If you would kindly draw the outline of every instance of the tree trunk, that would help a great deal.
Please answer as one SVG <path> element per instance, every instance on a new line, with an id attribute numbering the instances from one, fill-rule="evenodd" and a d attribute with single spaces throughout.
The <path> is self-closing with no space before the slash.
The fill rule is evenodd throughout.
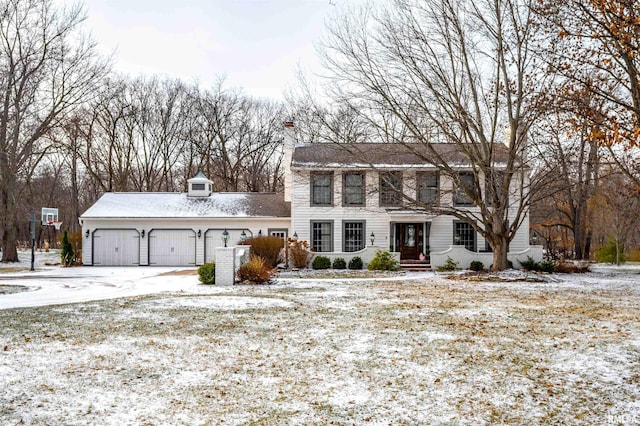
<path id="1" fill-rule="evenodd" d="M 508 250 L 508 241 L 506 237 L 503 237 L 493 241 L 495 242 L 492 244 L 493 254 L 493 264 L 490 270 L 497 271 L 504 270 L 509 268 L 508 260 L 507 256 Z"/>
<path id="2" fill-rule="evenodd" d="M 17 251 L 16 207 L 14 195 L 15 184 L 15 180 L 5 178 L 4 187 L 2 191 L 2 200 L 4 208 L 4 216 L 2 220 L 3 235 L 2 244 L 2 263 L 15 262 L 19 261 Z"/>

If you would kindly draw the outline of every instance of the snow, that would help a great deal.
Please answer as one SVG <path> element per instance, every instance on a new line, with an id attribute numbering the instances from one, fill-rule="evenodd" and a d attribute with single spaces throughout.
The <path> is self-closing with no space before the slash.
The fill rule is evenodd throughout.
<path id="1" fill-rule="evenodd" d="M 619 268 L 598 264 L 591 273 L 542 275 L 544 282 L 471 282 L 430 273 L 362 279 L 286 277 L 269 286 L 207 286 L 198 283 L 192 268 L 141 267 L 93 267 L 63 268 L 44 265 L 44 254 L 38 254 L 38 271 L 0 270 L 0 284 L 22 286 L 29 291 L 0 295 L 0 424 L 82 424 L 105 425 L 134 424 L 545 424 L 637 424 L 640 420 L 640 267 L 632 264 Z"/>
<path id="2" fill-rule="evenodd" d="M 82 215 L 83 218 L 146 218 L 150 217 L 159 218 L 190 217 L 237 217 L 247 216 L 247 193 L 215 193 L 207 197 L 189 197 L 184 193 L 105 193 L 99 200 Z"/>

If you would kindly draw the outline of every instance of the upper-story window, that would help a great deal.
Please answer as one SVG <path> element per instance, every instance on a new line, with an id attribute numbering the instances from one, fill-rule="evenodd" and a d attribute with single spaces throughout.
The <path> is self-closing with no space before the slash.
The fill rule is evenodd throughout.
<path id="1" fill-rule="evenodd" d="M 503 194 L 503 180 L 505 176 L 504 171 L 492 171 L 492 175 L 487 179 L 485 179 L 485 191 L 484 200 L 488 206 L 494 206 L 493 200 L 494 192 L 498 200 L 502 200 Z"/>
<path id="2" fill-rule="evenodd" d="M 431 172 L 418 172 L 416 177 L 417 179 L 417 200 L 419 204 L 438 205 L 440 196 L 439 191 L 439 174 L 436 170 Z"/>
<path id="3" fill-rule="evenodd" d="M 380 198 L 379 202 L 380 206 L 400 206 L 402 203 L 402 171 L 390 171 L 380 173 L 379 186 Z"/>
<path id="4" fill-rule="evenodd" d="M 345 172 L 343 175 L 343 206 L 365 206 L 365 172 Z"/>
<path id="5" fill-rule="evenodd" d="M 454 204 L 457 206 L 473 206 L 474 204 L 467 194 L 467 191 L 474 193 L 475 184 L 475 180 L 473 172 L 459 172 L 459 178 L 460 186 L 456 190 L 454 196 Z"/>
<path id="6" fill-rule="evenodd" d="M 333 206 L 333 172 L 311 172 L 311 206 Z"/>

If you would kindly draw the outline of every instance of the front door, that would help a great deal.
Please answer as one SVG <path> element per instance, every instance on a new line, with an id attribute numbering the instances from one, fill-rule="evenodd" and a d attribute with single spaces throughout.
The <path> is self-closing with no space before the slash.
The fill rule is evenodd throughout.
<path id="1" fill-rule="evenodd" d="M 396 223 L 396 248 L 400 253 L 401 260 L 417 260 L 423 251 L 423 223 Z"/>

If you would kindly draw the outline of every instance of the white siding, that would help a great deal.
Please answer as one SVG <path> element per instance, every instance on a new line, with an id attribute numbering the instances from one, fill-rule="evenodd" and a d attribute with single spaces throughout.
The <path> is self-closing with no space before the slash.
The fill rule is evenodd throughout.
<path id="1" fill-rule="evenodd" d="M 193 230 L 187 229 L 154 229 L 148 233 L 149 243 L 149 265 L 182 266 L 196 265 L 196 234 Z"/>
<path id="2" fill-rule="evenodd" d="M 133 229 L 97 229 L 92 235 L 93 264 L 104 266 L 126 266 L 139 264 L 139 234 L 137 230 Z"/>

